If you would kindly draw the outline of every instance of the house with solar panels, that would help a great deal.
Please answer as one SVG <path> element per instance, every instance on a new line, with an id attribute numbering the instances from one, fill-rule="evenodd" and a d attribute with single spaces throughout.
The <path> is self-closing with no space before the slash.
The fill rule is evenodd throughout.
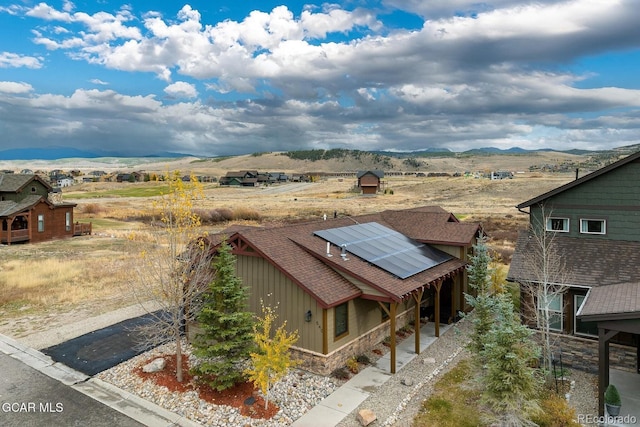
<path id="1" fill-rule="evenodd" d="M 454 322 L 461 311 L 468 311 L 463 294 L 468 291 L 466 271 L 467 259 L 481 231 L 480 224 L 461 222 L 452 214 L 438 207 L 421 207 L 407 210 L 389 210 L 380 213 L 275 226 L 230 228 L 220 235 L 210 236 L 214 249 L 225 239 L 232 246 L 236 261 L 236 274 L 249 289 L 249 303 L 251 312 L 260 313 L 262 301 L 277 311 L 279 321 L 285 321 L 288 331 L 298 331 L 300 337 L 294 350 L 306 369 L 325 375 L 344 365 L 348 358 L 365 352 L 390 336 L 391 372 L 395 372 L 395 331 L 427 313 L 435 323 L 435 335 L 439 336 L 440 322 Z M 419 340 L 420 334 L 416 333 L 416 348 L 420 349 Z"/>

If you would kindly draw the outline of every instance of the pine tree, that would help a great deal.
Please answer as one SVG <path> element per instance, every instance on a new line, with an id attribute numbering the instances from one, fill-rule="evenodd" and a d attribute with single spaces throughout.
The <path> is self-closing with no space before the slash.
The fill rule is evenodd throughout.
<path id="1" fill-rule="evenodd" d="M 198 375 L 213 388 L 220 391 L 231 387 L 243 379 L 243 371 L 239 366 L 248 358 L 253 346 L 253 326 L 252 313 L 247 310 L 247 290 L 235 273 L 235 257 L 231 252 L 231 248 L 228 244 L 224 243 L 219 246 L 218 252 L 213 264 L 215 275 L 209 286 L 208 291 L 204 294 L 202 308 L 197 318 L 202 332 L 196 336 L 194 343 L 194 354 L 200 359 L 198 364 L 192 368 L 193 373 Z"/>
<path id="2" fill-rule="evenodd" d="M 485 361 L 483 355 L 486 336 L 493 322 L 492 313 L 491 281 L 492 273 L 489 267 L 491 263 L 491 258 L 486 243 L 487 239 L 485 235 L 481 234 L 473 247 L 474 251 L 474 255 L 470 257 L 470 263 L 467 269 L 468 273 L 469 285 L 475 292 L 476 295 L 465 294 L 466 301 L 474 309 L 472 341 L 471 346 L 474 353 L 480 356 L 479 362 L 483 366 Z"/>
<path id="3" fill-rule="evenodd" d="M 268 408 L 269 395 L 269 391 L 273 384 L 285 376 L 290 368 L 297 365 L 299 362 L 291 358 L 290 347 L 298 340 L 298 335 L 297 331 L 290 334 L 286 332 L 286 321 L 276 330 L 272 337 L 272 327 L 277 317 L 272 308 L 262 306 L 263 317 L 258 320 L 258 324 L 254 326 L 254 339 L 258 349 L 256 352 L 251 353 L 251 367 L 245 371 L 250 379 L 262 392 L 265 397 L 265 408 Z"/>
<path id="4" fill-rule="evenodd" d="M 519 316 L 514 309 L 513 303 L 509 294 L 505 292 L 493 295 L 493 323 L 485 338 L 484 356 L 487 366 L 483 382 L 486 388 L 486 396 L 491 404 L 502 414 L 507 414 L 522 419 L 535 410 L 535 397 L 540 383 L 536 377 L 536 369 L 532 367 L 531 362 L 539 356 L 539 349 L 531 339 L 532 331 L 520 322 Z"/>

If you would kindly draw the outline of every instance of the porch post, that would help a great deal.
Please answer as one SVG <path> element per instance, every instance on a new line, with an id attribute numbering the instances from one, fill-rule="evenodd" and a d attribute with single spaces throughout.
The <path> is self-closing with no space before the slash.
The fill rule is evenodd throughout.
<path id="1" fill-rule="evenodd" d="M 416 354 L 420 354 L 420 329 L 421 325 L 420 312 L 420 305 L 424 291 L 424 288 L 420 288 L 417 292 L 413 294 L 415 300 L 414 317 L 414 326 L 415 346 L 415 350 Z"/>
<path id="2" fill-rule="evenodd" d="M 608 330 L 603 327 L 598 327 L 599 336 L 598 340 L 599 348 L 599 364 L 598 387 L 598 410 L 599 416 L 604 416 L 604 394 L 609 382 L 609 340 L 619 332 Z"/>
<path id="3" fill-rule="evenodd" d="M 396 374 L 396 312 L 397 302 L 390 302 L 390 340 L 391 338 L 390 347 L 390 370 L 391 374 Z"/>
<path id="4" fill-rule="evenodd" d="M 440 292 L 442 285 L 442 280 L 437 280 L 435 283 L 435 288 L 436 292 L 435 299 L 435 316 L 434 314 L 435 320 L 435 337 L 439 337 L 440 325 Z"/>
<path id="5" fill-rule="evenodd" d="M 12 218 L 9 218 L 7 226 L 7 245 L 11 245 L 12 231 L 12 224 L 15 218 L 14 217 L 10 217 Z"/>

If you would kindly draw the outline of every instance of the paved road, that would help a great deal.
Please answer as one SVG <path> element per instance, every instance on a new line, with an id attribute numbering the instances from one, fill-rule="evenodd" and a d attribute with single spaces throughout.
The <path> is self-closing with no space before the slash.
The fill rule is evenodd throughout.
<path id="1" fill-rule="evenodd" d="M 68 386 L 5 354 L 0 351 L 0 425 L 4 427 L 38 427 L 42 426 L 51 427 L 89 426 L 98 427 L 137 427 L 143 425 L 115 410 Z"/>

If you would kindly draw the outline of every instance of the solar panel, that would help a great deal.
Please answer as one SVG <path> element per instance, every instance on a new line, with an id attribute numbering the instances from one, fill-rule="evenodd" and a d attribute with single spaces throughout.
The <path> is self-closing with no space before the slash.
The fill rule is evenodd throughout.
<path id="1" fill-rule="evenodd" d="M 372 264 L 402 279 L 412 276 L 453 258 L 451 255 L 425 244 L 419 243 L 396 231 L 375 222 L 366 223 L 317 231 L 314 234 L 339 247 L 343 247 L 348 252 L 359 257 Z"/>

